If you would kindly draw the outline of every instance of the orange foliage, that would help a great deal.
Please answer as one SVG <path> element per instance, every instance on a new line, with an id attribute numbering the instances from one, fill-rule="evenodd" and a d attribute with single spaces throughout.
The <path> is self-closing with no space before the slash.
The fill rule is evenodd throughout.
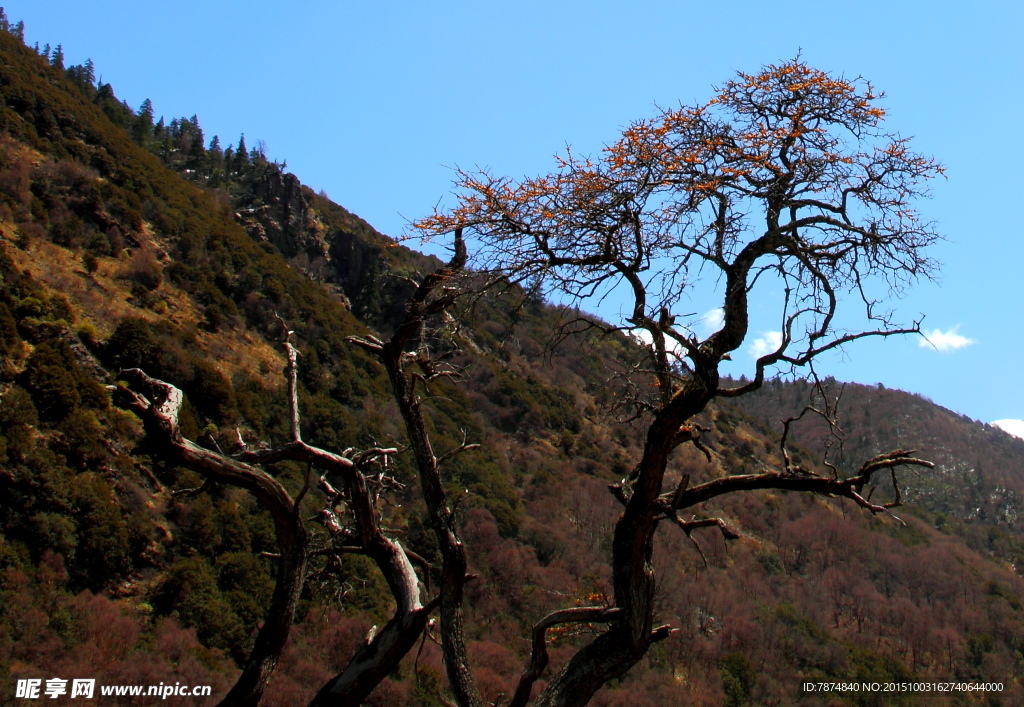
<path id="1" fill-rule="evenodd" d="M 556 157 L 557 172 L 517 182 L 484 172 L 457 172 L 458 205 L 451 211 L 436 211 L 413 225 L 424 237 L 446 233 L 459 226 L 473 226 L 484 235 L 500 239 L 546 239 L 542 246 L 558 254 L 560 245 L 605 247 L 604 234 L 637 226 L 646 233 L 662 232 L 680 222 L 681 213 L 698 211 L 703 204 L 722 198 L 787 200 L 813 217 L 841 216 L 855 222 L 859 215 L 848 208 L 849 195 L 893 218 L 873 218 L 893 233 L 916 227 L 916 214 L 905 205 L 918 183 L 943 172 L 933 160 L 910 153 L 905 140 L 878 129 L 885 112 L 876 102 L 884 96 L 861 78 L 850 80 L 808 67 L 797 58 L 727 82 L 706 105 L 668 110 L 653 119 L 636 121 L 596 160 L 578 158 L 569 151 Z"/>

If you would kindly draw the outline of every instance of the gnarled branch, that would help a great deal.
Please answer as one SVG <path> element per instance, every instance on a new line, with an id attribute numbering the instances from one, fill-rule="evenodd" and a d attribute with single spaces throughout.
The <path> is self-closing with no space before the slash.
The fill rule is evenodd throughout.
<path id="1" fill-rule="evenodd" d="M 533 628 L 531 661 L 527 669 L 521 677 L 514 695 L 508 707 L 522 707 L 527 704 L 534 684 L 543 672 L 549 661 L 546 642 L 546 633 L 552 626 L 569 623 L 605 623 L 613 621 L 621 613 L 620 609 L 605 607 L 576 607 L 552 612 L 539 621 Z"/>
<path id="2" fill-rule="evenodd" d="M 323 689 L 319 704 L 358 704 L 364 700 L 384 676 L 392 672 L 423 631 L 430 612 L 438 601 L 422 605 L 418 578 L 403 547 L 382 532 L 362 468 L 379 458 L 397 453 L 396 449 L 371 449 L 349 458 L 303 443 L 299 430 L 297 379 L 297 350 L 288 342 L 291 441 L 281 447 L 253 450 L 243 447 L 234 457 L 201 447 L 183 437 L 177 422 L 184 396 L 177 387 L 150 377 L 138 368 L 121 372 L 131 387 L 121 384 L 114 389 L 115 403 L 139 415 L 150 438 L 160 445 L 171 460 L 204 476 L 203 488 L 217 482 L 246 489 L 270 512 L 275 524 L 278 552 L 267 556 L 278 561 L 273 597 L 241 675 L 223 701 L 224 705 L 258 705 L 288 636 L 305 579 L 310 552 L 309 535 L 300 516 L 300 503 L 309 486 L 309 477 L 295 500 L 285 488 L 258 465 L 286 459 L 303 461 L 327 470 L 318 487 L 327 492 L 332 505 L 344 496 L 355 520 L 359 551 L 372 558 L 384 576 L 397 602 L 394 618 L 358 651 L 345 670 Z M 326 477 L 332 475 L 341 479 L 343 493 L 334 488 Z"/>

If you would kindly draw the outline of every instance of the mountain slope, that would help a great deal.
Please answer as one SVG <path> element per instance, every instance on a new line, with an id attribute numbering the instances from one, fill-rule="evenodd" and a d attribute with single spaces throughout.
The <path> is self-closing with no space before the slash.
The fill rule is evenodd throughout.
<path id="1" fill-rule="evenodd" d="M 1024 562 L 1024 520 L 1020 514 L 1024 488 L 1024 442 L 994 426 L 980 423 L 935 405 L 920 396 L 876 386 L 844 384 L 837 409 L 843 451 L 834 460 L 845 469 L 884 450 L 895 448 L 914 449 L 937 464 L 933 472 L 907 479 L 903 491 L 912 511 L 946 532 L 956 534 L 978 551 L 992 553 L 1019 568 Z M 811 390 L 808 385 L 772 383 L 741 402 L 739 407 L 777 429 L 784 418 L 797 415 L 810 398 Z M 793 427 L 794 437 L 808 449 L 822 451 L 831 434 L 825 420 L 815 417 Z M 839 392 L 839 385 L 832 381 L 832 396 Z"/>

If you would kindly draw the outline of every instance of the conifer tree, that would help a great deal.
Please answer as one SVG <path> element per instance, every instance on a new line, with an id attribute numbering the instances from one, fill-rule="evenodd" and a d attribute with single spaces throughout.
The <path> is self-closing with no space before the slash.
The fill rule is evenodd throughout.
<path id="1" fill-rule="evenodd" d="M 219 136 L 215 135 L 211 140 L 206 155 L 206 161 L 207 175 L 210 179 L 209 185 L 216 187 L 220 181 L 225 162 L 224 157 L 224 153 L 220 145 Z"/>
<path id="2" fill-rule="evenodd" d="M 140 107 L 131 131 L 133 140 L 140 145 L 145 146 L 152 136 L 153 130 L 153 121 L 154 113 L 151 100 L 147 98 Z"/>
<path id="3" fill-rule="evenodd" d="M 204 135 L 202 130 L 199 126 L 198 118 L 193 116 L 191 122 L 192 128 L 187 149 L 186 167 L 202 173 L 208 173 L 208 160 L 206 151 L 204 147 Z"/>
<path id="4" fill-rule="evenodd" d="M 189 158 L 197 153 L 201 154 L 205 152 L 204 143 L 204 134 L 196 114 L 189 118 L 181 118 L 181 134 L 178 140 L 179 149 L 183 151 Z"/>
<path id="5" fill-rule="evenodd" d="M 64 70 L 64 55 L 62 45 L 58 44 L 53 53 L 50 60 L 51 66 L 62 71 Z"/>
<path id="6" fill-rule="evenodd" d="M 97 87 L 96 94 L 93 101 L 107 116 L 113 123 L 128 130 L 131 124 L 134 120 L 134 114 L 129 107 L 117 100 L 110 83 L 100 83 Z"/>
<path id="7" fill-rule="evenodd" d="M 244 133 L 240 136 L 240 140 L 235 154 L 236 166 L 236 170 L 240 170 L 245 166 L 249 164 L 249 156 L 245 142 Z"/>
<path id="8" fill-rule="evenodd" d="M 218 135 L 214 135 L 210 142 L 208 149 L 209 154 L 212 160 L 214 160 L 215 164 L 223 159 L 223 151 L 220 145 L 219 137 Z"/>
<path id="9" fill-rule="evenodd" d="M 165 131 L 163 140 L 160 145 L 159 156 L 165 164 L 169 163 L 174 150 L 174 143 L 170 131 Z"/>
<path id="10" fill-rule="evenodd" d="M 90 98 L 96 93 L 95 82 L 95 72 L 93 63 L 91 59 L 88 59 L 84 65 L 75 65 L 68 68 L 66 73 L 69 79 Z"/>

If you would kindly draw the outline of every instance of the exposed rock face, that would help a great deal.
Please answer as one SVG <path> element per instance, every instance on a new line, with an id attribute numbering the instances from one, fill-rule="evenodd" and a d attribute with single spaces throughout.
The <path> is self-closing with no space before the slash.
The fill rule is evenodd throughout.
<path id="1" fill-rule="evenodd" d="M 265 168 L 252 177 L 252 193 L 236 211 L 236 217 L 254 239 L 271 243 L 298 269 L 311 279 L 332 285 L 342 303 L 367 324 L 385 331 L 404 314 L 400 303 L 407 301 L 413 287 L 406 279 L 392 276 L 388 261 L 381 258 L 381 243 L 369 240 L 389 240 L 373 232 L 372 237 L 358 233 L 363 221 L 345 211 L 340 220 L 344 227 L 327 227 L 315 207 L 311 193 L 304 189 L 297 178 L 276 168 Z M 351 231 L 344 224 L 352 225 Z"/>
<path id="2" fill-rule="evenodd" d="M 388 263 L 380 257 L 380 248 L 365 241 L 357 235 L 343 230 L 337 230 L 330 234 L 329 262 L 332 281 L 343 287 L 351 302 L 351 309 L 355 315 L 370 325 L 383 330 L 390 330 L 404 315 L 404 304 L 412 294 L 413 286 L 408 280 L 393 276 L 389 271 Z"/>
<path id="3" fill-rule="evenodd" d="M 293 174 L 283 173 L 277 169 L 264 169 L 253 181 L 253 206 L 239 212 L 239 217 L 254 237 L 271 242 L 287 258 L 291 259 L 304 254 L 310 262 L 328 258 L 328 248 L 324 237 L 325 227 L 316 217 L 302 191 L 302 185 Z"/>

